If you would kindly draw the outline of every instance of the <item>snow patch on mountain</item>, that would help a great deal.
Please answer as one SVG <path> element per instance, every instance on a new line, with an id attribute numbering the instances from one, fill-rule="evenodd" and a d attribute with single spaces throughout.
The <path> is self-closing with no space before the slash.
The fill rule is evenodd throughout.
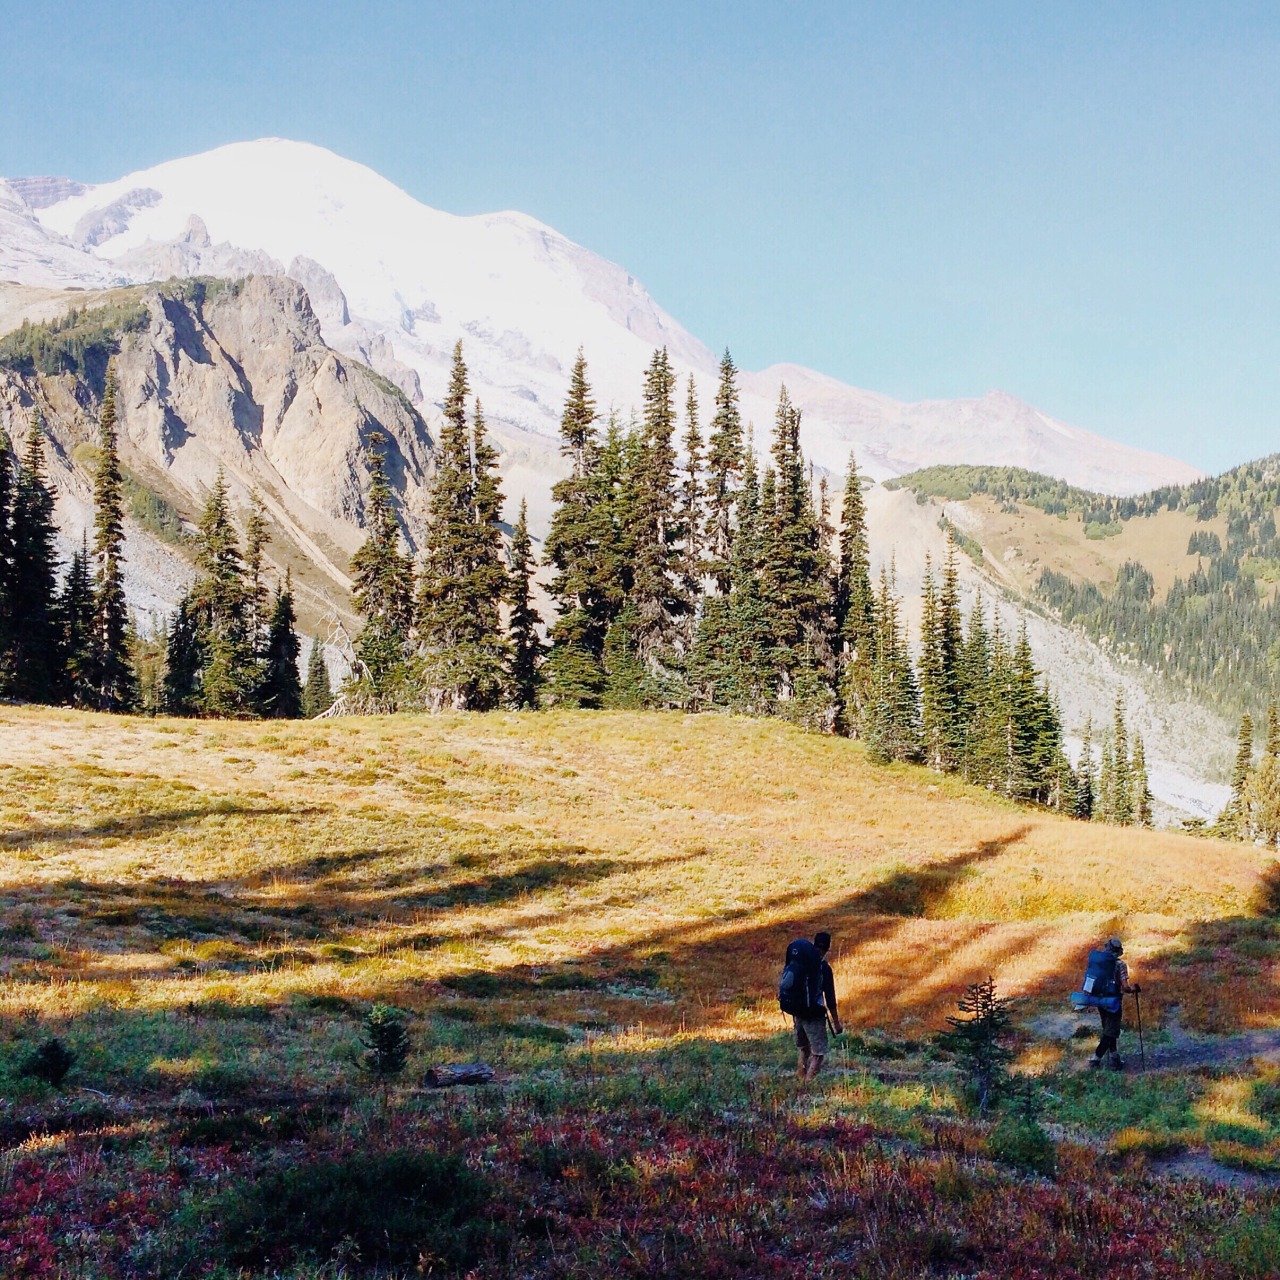
<path id="1" fill-rule="evenodd" d="M 0 226 L 0 275 L 47 285 L 55 258 L 65 272 L 77 261 L 92 285 L 111 275 L 137 282 L 182 273 L 233 274 L 289 268 L 323 284 L 318 307 L 327 341 L 340 350 L 378 352 L 374 367 L 402 371 L 392 380 L 424 388 L 429 405 L 443 395 L 453 344 L 463 339 L 473 386 L 499 436 L 546 442 L 544 463 L 554 466 L 556 428 L 574 353 L 583 344 L 599 405 L 626 415 L 639 400 L 641 376 L 654 347 L 665 345 L 681 378 L 692 374 L 705 405 L 715 392 L 717 356 L 655 303 L 636 277 L 527 215 L 509 211 L 463 218 L 425 206 L 372 170 L 309 144 L 264 138 L 178 159 L 91 189 L 68 185 L 59 199 L 44 178 L 39 209 L 24 205 L 25 217 L 48 234 L 43 278 L 10 266 L 9 235 Z M 943 461 L 1025 466 L 1108 492 L 1127 493 L 1196 478 L 1196 469 L 1062 424 L 1001 391 L 975 399 L 903 403 L 791 364 L 743 376 L 743 411 L 765 441 L 782 380 L 804 413 L 803 444 L 820 467 L 838 474 L 853 448 L 870 474 L 882 478 Z M 197 221 L 205 240 L 191 234 Z"/>

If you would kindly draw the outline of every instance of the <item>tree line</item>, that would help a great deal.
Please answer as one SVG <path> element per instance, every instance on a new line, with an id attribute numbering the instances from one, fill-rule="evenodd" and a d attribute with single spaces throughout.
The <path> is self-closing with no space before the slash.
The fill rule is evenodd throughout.
<path id="1" fill-rule="evenodd" d="M 877 761 L 919 762 L 1008 796 L 1114 822 L 1151 820 L 1140 738 L 1130 747 L 1120 706 L 1095 770 L 1090 733 L 1077 770 L 1066 760 L 1058 701 L 1035 661 L 1025 625 L 1012 635 L 980 600 L 962 610 L 954 542 L 941 565 L 925 565 L 919 659 L 913 660 L 892 564 L 872 578 L 863 480 L 852 457 L 836 522 L 825 482 L 817 484 L 800 448 L 800 412 L 782 387 L 764 467 L 740 414 L 736 367 L 726 351 L 706 431 L 692 377 L 681 393 L 665 350 L 656 350 L 644 376 L 642 410 L 627 420 L 598 414 L 581 352 L 573 368 L 559 433 L 569 472 L 552 487 L 553 513 L 541 563 L 535 557 L 523 502 L 514 525 L 505 527 L 498 461 L 459 346 L 455 350 L 429 497 L 425 551 L 417 561 L 407 552 L 378 432 L 369 438 L 365 541 L 352 559 L 353 601 L 363 620 L 342 694 L 345 710 L 366 711 L 563 707 L 709 710 L 781 717 L 810 729 L 861 738 Z M 58 585 L 50 488 L 43 473 L 43 429 L 37 417 L 16 472 L 0 467 L 0 678 L 7 696 L 111 710 L 226 717 L 315 715 L 334 702 L 321 643 L 314 641 L 303 681 L 291 582 L 266 583 L 267 516 L 256 494 L 239 534 L 223 475 L 212 485 L 192 541 L 196 573 L 163 638 L 163 662 L 154 697 L 144 700 L 123 586 L 123 473 L 118 459 L 114 373 L 108 369 L 94 460 L 94 530 Z M 535 604 L 541 571 L 555 612 L 546 626 Z"/>
<path id="2" fill-rule="evenodd" d="M 726 352 L 706 430 L 693 378 L 681 391 L 665 350 L 656 350 L 644 375 L 642 409 L 627 421 L 598 413 L 581 351 L 574 363 L 559 432 L 569 473 L 552 487 L 553 514 L 542 557 L 554 613 L 545 628 L 534 606 L 535 563 L 523 505 L 506 545 L 496 459 L 459 345 L 455 351 L 428 510 L 426 552 L 416 565 L 404 548 L 378 439 L 370 442 L 367 540 L 354 558 L 355 604 L 364 619 L 345 696 L 353 709 L 638 708 L 729 711 L 782 717 L 811 729 L 859 736 L 878 760 L 923 762 L 1011 796 L 1070 809 L 1077 781 L 1064 752 L 1057 700 L 1036 666 L 1025 628 L 1010 637 L 979 603 L 962 615 L 954 546 L 938 571 L 926 571 L 921 660 L 912 662 L 894 572 L 887 567 L 873 583 L 862 479 L 852 458 L 836 526 L 825 483 L 817 485 L 800 447 L 800 412 L 782 388 L 763 470 L 740 413 L 736 366 Z"/>
<path id="3" fill-rule="evenodd" d="M 1237 743 L 1237 752 L 1233 770 L 1231 797 L 1212 829 L 1213 833 L 1228 838 L 1257 843 L 1274 849 L 1280 842 L 1280 706 L 1273 700 L 1267 707 L 1265 740 L 1260 757 L 1255 758 L 1255 728 L 1253 719 L 1247 712 L 1242 716 Z"/>
<path id="4" fill-rule="evenodd" d="M 118 457 L 116 376 L 107 366 L 96 443 L 90 456 L 93 485 L 93 537 L 84 539 L 59 580 L 53 493 L 45 468 L 46 429 L 38 405 L 33 414 L 25 450 L 15 465 L 9 440 L 0 440 L 0 697 L 115 712 L 160 711 L 181 715 L 293 717 L 324 710 L 333 701 L 321 644 L 313 644 L 305 686 L 299 676 L 300 641 L 296 631 L 292 587 L 288 576 L 269 594 L 262 556 L 268 540 L 266 515 L 256 497 L 248 519 L 243 550 L 233 523 L 225 479 L 219 474 L 206 503 L 193 544 L 197 573 L 163 640 L 164 668 L 154 696 L 148 696 L 144 673 L 149 646 L 133 629 L 124 589 L 125 476 Z"/>

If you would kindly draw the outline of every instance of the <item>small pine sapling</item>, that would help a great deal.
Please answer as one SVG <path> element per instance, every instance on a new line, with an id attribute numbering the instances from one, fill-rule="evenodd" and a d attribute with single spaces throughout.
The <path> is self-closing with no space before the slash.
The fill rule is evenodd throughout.
<path id="1" fill-rule="evenodd" d="M 959 1016 L 948 1017 L 947 1021 L 952 1029 L 940 1037 L 941 1042 L 957 1059 L 976 1097 L 980 1116 L 984 1117 L 991 1102 L 1007 1085 L 1007 1068 L 1014 1055 L 1008 1043 L 1012 1030 L 1012 1021 L 1009 1010 L 1012 999 L 998 996 L 993 977 L 967 985 L 964 995 L 957 1002 Z"/>
<path id="2" fill-rule="evenodd" d="M 400 1011 L 388 1005 L 375 1004 L 364 1019 L 361 1043 L 366 1051 L 364 1063 L 366 1070 L 386 1082 L 401 1072 L 406 1063 L 410 1047 L 410 1040 Z"/>
<path id="3" fill-rule="evenodd" d="M 59 1087 L 70 1071 L 78 1056 L 56 1037 L 49 1037 L 33 1050 L 21 1067 L 21 1075 L 39 1079 L 55 1087 Z"/>

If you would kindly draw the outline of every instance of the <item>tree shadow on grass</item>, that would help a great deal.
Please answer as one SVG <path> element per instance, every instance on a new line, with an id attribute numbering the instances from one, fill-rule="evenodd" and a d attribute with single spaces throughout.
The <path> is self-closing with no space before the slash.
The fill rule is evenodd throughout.
<path id="1" fill-rule="evenodd" d="M 63 843 L 135 836 L 147 836 L 199 821 L 212 816 L 237 817 L 307 817 L 321 811 L 314 806 L 257 806 L 231 801 L 219 800 L 204 805 L 168 811 L 123 816 L 92 824 L 73 824 L 24 828 L 0 833 L 0 847 L 23 848 L 42 843 Z"/>

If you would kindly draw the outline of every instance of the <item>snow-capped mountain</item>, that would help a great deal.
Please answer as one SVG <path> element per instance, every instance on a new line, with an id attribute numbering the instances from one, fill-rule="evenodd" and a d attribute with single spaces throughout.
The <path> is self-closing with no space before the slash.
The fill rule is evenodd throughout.
<path id="1" fill-rule="evenodd" d="M 289 273 L 307 287 L 329 345 L 358 356 L 430 407 L 443 393 L 452 345 L 463 340 L 473 385 L 518 477 L 522 468 L 543 476 L 556 469 L 554 440 L 571 360 L 581 344 L 600 406 L 626 413 L 639 399 L 641 374 L 654 348 L 665 344 L 678 371 L 693 375 L 706 405 L 714 391 L 717 356 L 658 306 L 635 277 L 528 216 L 513 211 L 464 218 L 427 207 L 369 169 L 316 146 L 269 138 L 180 159 L 92 188 L 57 179 L 21 179 L 0 188 L 0 278 L 47 287 L 137 282 L 189 274 Z M 780 365 L 743 376 L 744 411 L 765 440 L 781 381 L 804 412 L 804 444 L 817 464 L 838 473 L 854 447 L 865 470 L 880 478 L 943 462 L 1012 464 L 1042 471 L 1090 488 L 1123 494 L 1196 477 L 1195 468 L 1066 426 L 1000 391 L 975 399 L 904 404 L 798 367 Z M 530 485 L 531 517 L 546 514 L 535 485 Z"/>

